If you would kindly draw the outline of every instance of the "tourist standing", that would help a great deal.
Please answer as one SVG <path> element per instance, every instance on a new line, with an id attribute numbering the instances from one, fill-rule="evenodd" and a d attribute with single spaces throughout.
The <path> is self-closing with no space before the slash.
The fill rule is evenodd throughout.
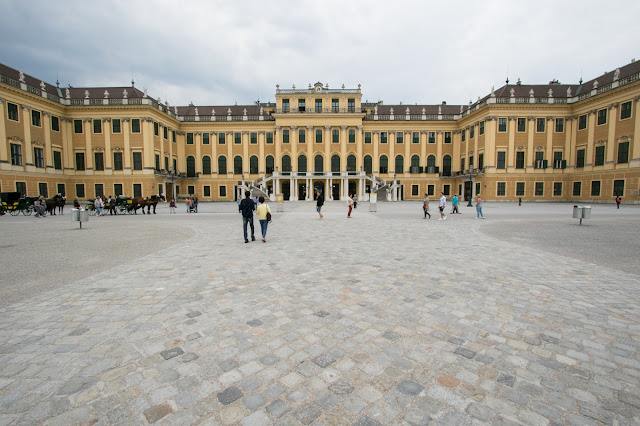
<path id="1" fill-rule="evenodd" d="M 97 196 L 94 202 L 94 205 L 97 217 L 101 216 L 102 214 L 103 201 L 102 201 L 101 197 Z"/>
<path id="2" fill-rule="evenodd" d="M 250 196 L 250 192 L 245 190 L 245 199 L 242 200 L 239 206 L 239 210 L 242 214 L 243 218 L 243 227 L 245 243 L 249 243 L 247 232 L 247 224 L 249 224 L 251 229 L 251 235 L 252 241 L 255 241 L 254 229 L 253 216 L 253 212 L 256 208 L 254 203 Z"/>
<path id="3" fill-rule="evenodd" d="M 190 197 L 187 197 L 185 200 L 186 209 L 188 214 L 192 213 L 191 212 L 191 202 L 192 204 Z"/>
<path id="4" fill-rule="evenodd" d="M 429 212 L 429 204 L 430 200 L 429 199 L 428 194 L 425 193 L 425 197 L 423 201 L 423 207 L 424 215 L 424 219 L 428 218 L 427 217 L 427 215 L 430 220 L 431 216 Z"/>
<path id="5" fill-rule="evenodd" d="M 476 219 L 482 218 L 483 219 L 484 219 L 483 210 L 482 212 L 483 201 L 479 193 L 476 196 L 476 209 L 477 215 Z"/>
<path id="6" fill-rule="evenodd" d="M 452 207 L 451 214 L 459 214 L 458 206 L 459 202 L 459 198 L 458 195 L 454 195 L 454 196 L 452 199 Z"/>
<path id="7" fill-rule="evenodd" d="M 109 207 L 110 215 L 117 215 L 116 206 L 116 197 L 112 197 L 110 194 L 109 199 Z"/>
<path id="8" fill-rule="evenodd" d="M 437 220 L 446 220 L 446 216 L 444 213 L 444 212 L 446 205 L 446 197 L 443 192 L 441 192 L 441 196 L 439 202 L 440 219 Z"/>
<path id="9" fill-rule="evenodd" d="M 318 191 L 316 201 L 317 199 L 316 208 L 316 209 L 319 215 L 319 218 L 322 219 L 323 217 L 321 210 L 324 203 L 324 198 L 321 194 L 320 191 Z"/>
<path id="10" fill-rule="evenodd" d="M 347 217 L 350 218 L 352 217 L 350 216 L 353 209 L 353 206 L 354 202 L 352 196 L 352 194 L 350 193 L 347 200 L 348 212 Z"/>
<path id="11" fill-rule="evenodd" d="M 266 243 L 266 237 L 268 225 L 271 213 L 269 206 L 265 202 L 264 196 L 260 196 L 258 200 L 260 204 L 259 204 L 257 208 L 256 213 L 258 217 L 261 228 L 262 240 L 263 243 Z"/>
<path id="12" fill-rule="evenodd" d="M 170 206 L 170 214 L 175 214 L 176 207 L 176 203 L 174 198 L 173 197 L 170 201 L 169 208 Z"/>
<path id="13" fill-rule="evenodd" d="M 620 196 L 619 195 L 617 196 L 616 197 L 615 201 L 617 205 L 617 209 L 619 209 L 620 205 L 622 200 Z"/>
<path id="14" fill-rule="evenodd" d="M 198 197 L 194 195 L 192 203 L 192 209 L 194 213 L 197 213 L 198 211 Z"/>

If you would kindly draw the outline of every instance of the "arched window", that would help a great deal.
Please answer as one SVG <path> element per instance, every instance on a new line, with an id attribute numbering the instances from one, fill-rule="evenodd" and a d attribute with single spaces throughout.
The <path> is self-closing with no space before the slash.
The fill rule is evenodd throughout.
<path id="1" fill-rule="evenodd" d="M 187 177 L 194 177 L 196 176 L 195 165 L 195 159 L 193 156 L 189 156 L 186 158 L 187 172 Z"/>
<path id="2" fill-rule="evenodd" d="M 307 172 L 307 159 L 305 155 L 300 155 L 298 158 L 298 172 Z"/>
<path id="3" fill-rule="evenodd" d="M 350 172 L 355 172 L 356 170 L 356 159 L 355 155 L 349 155 L 347 158 L 347 171 Z"/>
<path id="4" fill-rule="evenodd" d="M 340 157 L 337 155 L 333 155 L 331 158 L 331 171 L 334 173 L 339 173 L 340 171 Z"/>
<path id="5" fill-rule="evenodd" d="M 237 156 L 235 157 L 234 158 L 234 174 L 241 175 L 243 172 L 243 161 L 241 156 Z"/>
<path id="6" fill-rule="evenodd" d="M 395 159 L 395 173 L 404 173 L 404 160 L 402 155 L 397 155 Z"/>
<path id="7" fill-rule="evenodd" d="M 442 172 L 444 176 L 450 176 L 451 174 L 451 156 L 446 154 L 443 158 L 443 168 Z"/>
<path id="8" fill-rule="evenodd" d="M 427 168 L 431 167 L 435 167 L 436 159 L 437 158 L 433 155 L 429 155 L 427 158 L 427 162 L 426 164 Z"/>
<path id="9" fill-rule="evenodd" d="M 413 155 L 411 158 L 411 171 L 412 173 L 416 173 L 419 172 L 415 169 L 413 168 L 419 168 L 420 166 L 419 156 L 417 155 Z"/>
<path id="10" fill-rule="evenodd" d="M 315 173 L 322 173 L 324 172 L 323 167 L 323 158 L 321 155 L 317 155 L 314 160 L 314 169 Z"/>
<path id="11" fill-rule="evenodd" d="M 249 173 L 252 174 L 258 174 L 258 157 L 256 156 L 251 156 L 250 159 L 250 169 Z"/>
<path id="12" fill-rule="evenodd" d="M 206 175 L 210 175 L 211 173 L 211 158 L 208 156 L 204 156 L 202 159 L 202 173 Z"/>
<path id="13" fill-rule="evenodd" d="M 284 155 L 282 158 L 282 172 L 291 172 L 292 168 L 291 167 L 291 159 L 288 155 Z"/>
<path id="14" fill-rule="evenodd" d="M 227 164 L 226 157 L 224 156 L 219 156 L 218 159 L 218 174 L 227 174 Z"/>
<path id="15" fill-rule="evenodd" d="M 372 158 L 370 155 L 366 155 L 364 158 L 364 170 L 366 174 L 372 174 L 373 170 L 372 165 Z"/>
<path id="16" fill-rule="evenodd" d="M 388 158 L 386 155 L 382 155 L 380 158 L 380 165 L 379 167 L 380 171 L 378 172 L 383 173 L 388 173 Z"/>
<path id="17" fill-rule="evenodd" d="M 274 157 L 270 155 L 269 154 L 266 158 L 266 173 L 268 174 L 272 174 L 274 170 Z"/>

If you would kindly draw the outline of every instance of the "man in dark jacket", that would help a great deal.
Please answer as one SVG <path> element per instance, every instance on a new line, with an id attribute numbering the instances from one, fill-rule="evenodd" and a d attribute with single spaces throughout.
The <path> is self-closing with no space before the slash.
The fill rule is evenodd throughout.
<path id="1" fill-rule="evenodd" d="M 253 212 L 255 209 L 255 205 L 253 201 L 250 197 L 250 192 L 245 190 L 245 199 L 243 199 L 239 205 L 239 212 L 241 212 L 243 217 L 243 227 L 245 243 L 249 243 L 247 232 L 247 224 L 250 224 L 251 230 L 251 237 L 252 241 L 255 241 L 254 229 L 253 216 Z"/>
<path id="2" fill-rule="evenodd" d="M 316 209 L 319 215 L 320 219 L 324 218 L 323 217 L 321 210 L 324 203 L 324 197 L 322 196 L 320 191 L 318 191 L 317 194 L 317 199 L 316 197 L 317 202 Z"/>

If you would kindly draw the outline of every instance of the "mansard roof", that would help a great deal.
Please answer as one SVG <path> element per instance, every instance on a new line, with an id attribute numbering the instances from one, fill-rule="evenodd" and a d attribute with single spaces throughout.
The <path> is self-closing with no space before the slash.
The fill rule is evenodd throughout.
<path id="1" fill-rule="evenodd" d="M 231 115 L 236 116 L 243 115 L 245 108 L 248 116 L 255 116 L 260 114 L 260 105 L 253 104 L 247 105 L 236 105 L 200 106 L 196 106 L 192 104 L 187 106 L 177 106 L 178 114 L 180 116 L 195 116 L 196 114 L 195 110 L 197 108 L 199 116 L 211 116 L 214 109 L 215 111 L 215 116 L 224 116 L 228 115 L 228 110 L 231 109 Z"/>

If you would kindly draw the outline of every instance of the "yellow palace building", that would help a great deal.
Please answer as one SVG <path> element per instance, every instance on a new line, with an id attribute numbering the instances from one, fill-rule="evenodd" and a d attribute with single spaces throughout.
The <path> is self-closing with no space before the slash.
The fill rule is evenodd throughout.
<path id="1" fill-rule="evenodd" d="M 0 63 L 0 191 L 52 197 L 56 192 L 83 199 L 103 195 L 149 196 L 160 192 L 169 197 L 194 193 L 203 201 L 233 200 L 246 189 L 273 197 L 281 192 L 286 200 L 311 200 L 319 190 L 329 199 L 338 200 L 353 192 L 359 200 L 367 200 L 371 191 L 388 200 L 421 199 L 425 195 L 481 195 L 488 200 L 611 202 L 619 194 L 627 204 L 640 202 L 640 117 L 636 111 L 640 96 L 640 62 L 633 62 L 586 82 L 565 85 L 553 80 L 547 84 L 507 84 L 466 105 L 391 105 L 363 102 L 361 88 L 331 88 L 321 82 L 301 88 L 283 89 L 276 85 L 275 102 L 242 105 L 172 106 L 133 87 L 57 87 Z"/>

